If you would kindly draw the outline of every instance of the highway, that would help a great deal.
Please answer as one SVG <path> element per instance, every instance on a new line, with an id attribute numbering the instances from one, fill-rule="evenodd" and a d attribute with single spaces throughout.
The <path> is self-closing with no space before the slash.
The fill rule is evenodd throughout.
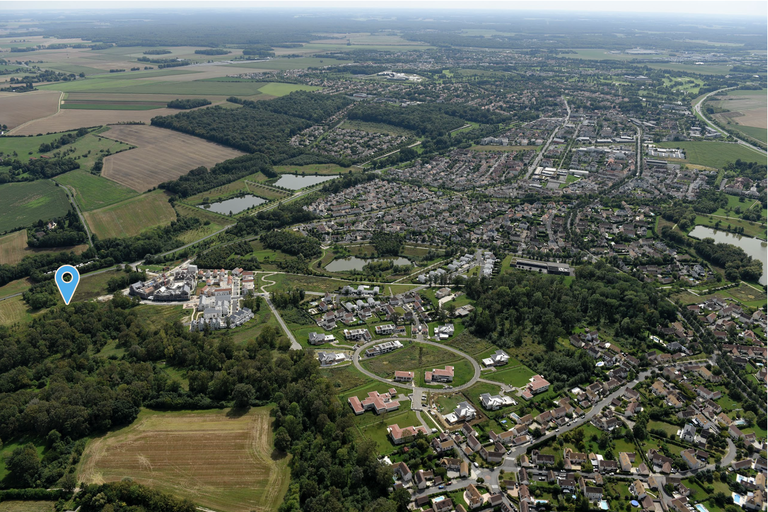
<path id="1" fill-rule="evenodd" d="M 706 100 L 711 96 L 720 92 L 735 89 L 737 87 L 731 87 L 727 88 L 721 89 L 705 94 L 694 107 L 696 113 L 706 124 L 726 137 L 731 137 L 735 139 L 737 143 L 745 146 L 763 155 L 767 155 L 766 151 L 752 144 L 726 132 L 718 126 L 710 121 L 706 117 L 701 111 L 701 107 Z"/>

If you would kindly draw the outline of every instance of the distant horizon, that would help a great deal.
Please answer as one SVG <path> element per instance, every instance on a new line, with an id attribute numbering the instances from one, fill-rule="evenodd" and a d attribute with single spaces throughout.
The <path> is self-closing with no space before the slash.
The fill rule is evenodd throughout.
<path id="1" fill-rule="evenodd" d="M 273 2 L 261 1 L 254 2 L 236 1 L 221 2 L 214 6 L 207 2 L 178 0 L 144 1 L 108 0 L 50 0 L 34 1 L 0 0 L 0 11 L 58 11 L 75 12 L 84 10 L 104 12 L 115 11 L 175 11 L 181 9 L 198 12 L 217 12 L 266 10 L 275 12 L 307 9 L 317 12 L 345 9 L 354 12 L 379 12 L 402 11 L 410 13 L 429 11 L 436 13 L 463 12 L 560 12 L 594 14 L 642 14 L 646 15 L 685 14 L 695 17 L 726 16 L 730 18 L 758 17 L 768 19 L 768 5 L 764 2 L 734 2 L 728 3 L 709 1 L 684 1 L 670 2 L 652 1 L 641 4 L 597 1 L 574 2 L 564 1 L 540 2 L 510 2 L 502 6 L 466 8 L 466 3 L 455 0 L 408 2 L 401 0 L 386 0 L 376 5 L 366 6 L 350 0 L 290 0 L 277 6 Z"/>

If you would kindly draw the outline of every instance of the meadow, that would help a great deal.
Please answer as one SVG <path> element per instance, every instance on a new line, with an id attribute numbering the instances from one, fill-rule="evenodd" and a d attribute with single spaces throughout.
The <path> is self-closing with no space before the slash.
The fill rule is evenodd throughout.
<path id="1" fill-rule="evenodd" d="M 53 512 L 55 509 L 55 502 L 51 501 L 5 501 L 0 503 L 0 512 Z"/>
<path id="2" fill-rule="evenodd" d="M 20 323 L 27 323 L 33 318 L 29 311 L 27 305 L 23 300 L 21 296 L 18 296 L 0 301 L 0 325 L 9 326 Z"/>
<path id="3" fill-rule="evenodd" d="M 103 136 L 126 142 L 137 148 L 104 158 L 102 176 L 141 193 L 155 187 L 163 182 L 173 180 L 199 166 L 211 167 L 219 162 L 243 155 L 243 152 L 178 132 L 152 126 L 132 125 L 112 126 Z"/>
<path id="4" fill-rule="evenodd" d="M 424 385 L 424 372 L 437 368 L 443 368 L 447 365 L 454 366 L 454 381 L 450 384 L 455 386 L 465 384 L 474 374 L 472 365 L 465 359 L 452 352 L 428 345 L 405 342 L 405 347 L 394 352 L 369 359 L 365 359 L 362 363 L 363 367 L 381 377 L 392 378 L 396 370 L 416 372 L 417 385 Z"/>
<path id="5" fill-rule="evenodd" d="M 78 254 L 84 252 L 88 246 L 84 244 L 73 246 L 39 249 L 33 249 L 28 247 L 27 240 L 28 235 L 26 230 L 20 230 L 0 237 L 0 264 L 15 264 L 22 260 L 24 257 L 47 252 L 66 252 L 73 251 Z"/>
<path id="6" fill-rule="evenodd" d="M 71 206 L 66 193 L 49 180 L 39 180 L 31 182 L 11 183 L 0 185 L 0 233 L 20 227 L 30 226 L 39 220 L 47 220 L 65 215 Z"/>
<path id="7" fill-rule="evenodd" d="M 131 478 L 135 481 L 194 501 L 203 507 L 234 512 L 268 511 L 277 509 L 289 485 L 288 457 L 275 456 L 272 440 L 270 407 L 260 407 L 246 412 L 229 410 L 166 412 L 162 413 L 144 410 L 132 425 L 91 440 L 84 451 L 79 469 L 79 480 L 88 483 L 101 483 Z"/>
<path id="8" fill-rule="evenodd" d="M 200 219 L 204 224 L 195 229 L 186 231 L 178 237 L 185 243 L 189 243 L 209 235 L 217 231 L 233 224 L 231 220 L 224 216 L 195 207 L 187 205 L 177 202 L 174 207 L 179 217 L 192 217 Z"/>
<path id="9" fill-rule="evenodd" d="M 102 239 L 134 236 L 147 229 L 168 224 L 176 218 L 176 213 L 170 205 L 164 192 L 159 190 L 133 198 L 96 210 L 83 213 L 92 231 Z"/>
<path id="10" fill-rule="evenodd" d="M 708 141 L 697 142 L 691 141 L 685 141 L 683 142 L 670 142 L 658 143 L 656 146 L 670 148 L 679 148 L 685 150 L 686 158 L 683 160 L 670 160 L 673 162 L 678 162 L 704 165 L 709 167 L 720 168 L 730 162 L 734 162 L 738 159 L 745 161 L 752 161 L 764 164 L 766 163 L 766 156 L 738 144 L 728 143 L 724 142 Z"/>
<path id="11" fill-rule="evenodd" d="M 56 177 L 56 181 L 75 190 L 75 198 L 82 211 L 89 211 L 101 208 L 129 199 L 138 195 L 136 191 L 100 176 L 79 169 Z"/>

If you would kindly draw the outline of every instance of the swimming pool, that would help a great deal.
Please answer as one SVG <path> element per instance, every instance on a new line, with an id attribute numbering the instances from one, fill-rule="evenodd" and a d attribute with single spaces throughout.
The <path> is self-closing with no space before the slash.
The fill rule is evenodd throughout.
<path id="1" fill-rule="evenodd" d="M 607 501 L 605 500 L 601 500 L 599 504 L 600 509 L 605 510 L 609 510 L 609 506 Z"/>
<path id="2" fill-rule="evenodd" d="M 741 506 L 743 498 L 742 497 L 742 496 L 736 493 L 732 493 L 732 497 L 734 504 Z"/>
<path id="3" fill-rule="evenodd" d="M 707 508 L 702 504 L 696 504 L 694 508 L 700 512 L 709 512 Z"/>

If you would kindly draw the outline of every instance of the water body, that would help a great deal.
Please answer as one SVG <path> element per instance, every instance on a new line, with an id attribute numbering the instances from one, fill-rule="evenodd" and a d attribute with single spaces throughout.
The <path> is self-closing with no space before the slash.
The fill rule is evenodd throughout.
<path id="1" fill-rule="evenodd" d="M 337 176 L 303 176 L 292 174 L 283 174 L 275 184 L 277 187 L 283 187 L 292 190 L 297 190 L 314 185 L 337 178 Z"/>
<path id="2" fill-rule="evenodd" d="M 697 225 L 689 235 L 698 239 L 712 238 L 718 243 L 727 243 L 741 248 L 747 254 L 753 258 L 762 261 L 763 265 L 763 273 L 759 281 L 760 284 L 766 285 L 766 269 L 768 266 L 766 252 L 767 243 L 756 238 L 744 236 Z"/>
<path id="3" fill-rule="evenodd" d="M 199 207 L 215 212 L 226 215 L 239 213 L 253 206 L 256 206 L 267 202 L 265 199 L 251 195 L 247 195 L 230 199 Z"/>
<path id="4" fill-rule="evenodd" d="M 324 268 L 331 272 L 340 272 L 354 270 L 362 271 L 365 265 L 373 261 L 382 261 L 388 258 L 370 259 L 363 259 L 355 257 L 351 257 L 343 259 L 335 259 Z M 400 257 L 392 260 L 395 265 L 410 265 L 411 263 L 408 259 Z"/>

